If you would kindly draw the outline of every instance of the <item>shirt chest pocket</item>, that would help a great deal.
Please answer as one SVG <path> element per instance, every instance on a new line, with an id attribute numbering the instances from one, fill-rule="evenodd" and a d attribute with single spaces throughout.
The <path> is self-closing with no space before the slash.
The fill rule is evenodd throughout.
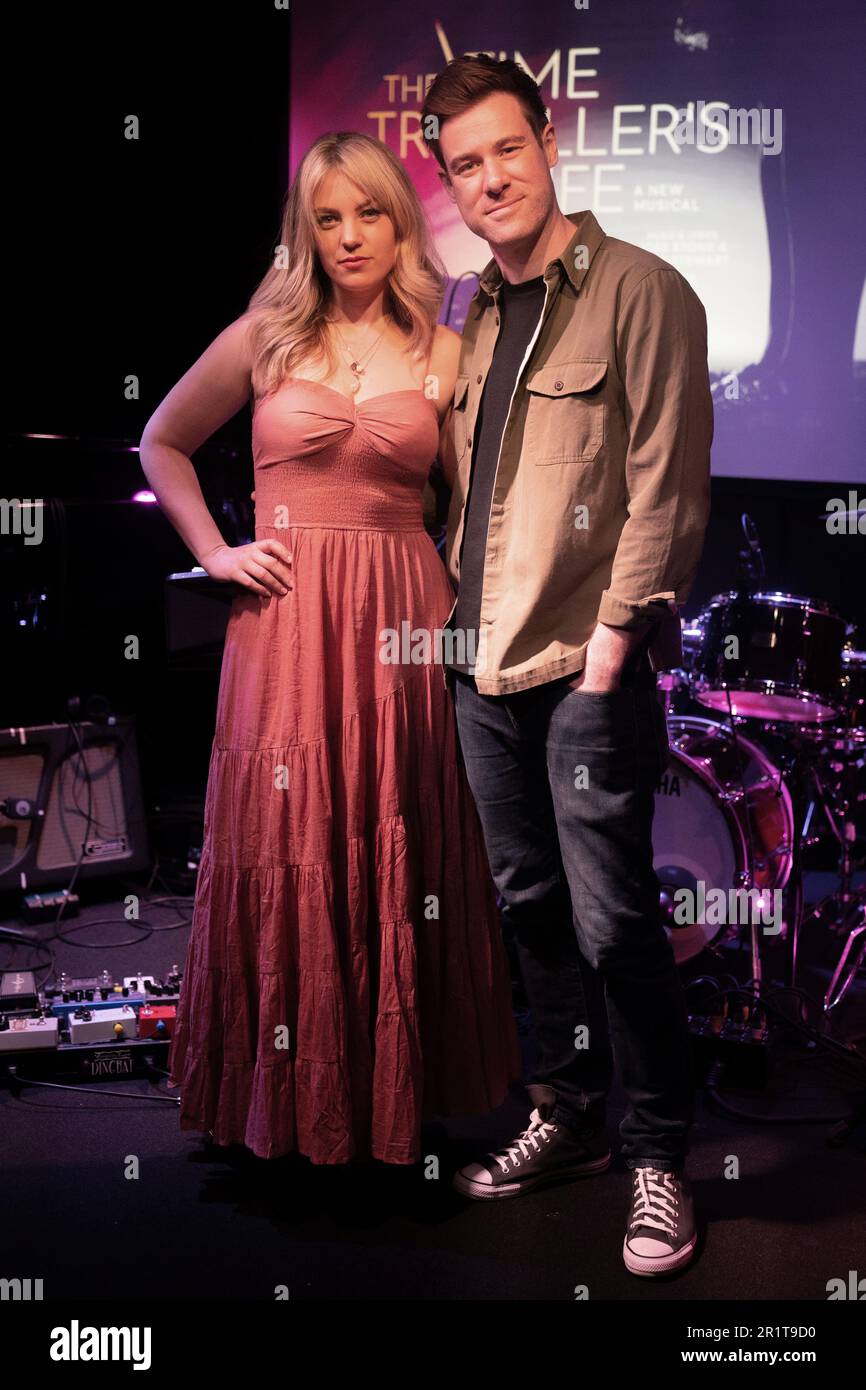
<path id="1" fill-rule="evenodd" d="M 604 381 L 608 366 L 607 359 L 575 359 L 545 366 L 530 374 L 526 386 L 529 398 L 524 437 L 524 448 L 531 463 L 545 465 L 594 459 L 602 447 L 605 437 Z"/>
<path id="2" fill-rule="evenodd" d="M 457 375 L 452 406 L 452 422 L 454 446 L 457 460 L 461 461 L 466 449 L 468 436 L 467 415 L 469 375 Z"/>

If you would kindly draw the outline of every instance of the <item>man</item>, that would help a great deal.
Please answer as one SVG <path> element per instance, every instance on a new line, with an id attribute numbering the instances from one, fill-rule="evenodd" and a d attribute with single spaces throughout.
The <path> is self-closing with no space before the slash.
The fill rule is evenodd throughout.
<path id="1" fill-rule="evenodd" d="M 478 1200 L 516 1196 L 543 1183 L 602 1172 L 612 1161 L 604 1123 L 614 1055 L 630 1105 L 619 1132 L 634 1188 L 623 1250 L 625 1264 L 636 1275 L 664 1274 L 689 1262 L 695 1247 L 693 1200 L 684 1166 L 695 1099 L 684 1003 L 670 944 L 660 922 L 651 833 L 655 788 L 670 754 L 654 671 L 681 664 L 679 608 L 691 590 L 709 514 L 709 453 L 713 430 L 703 306 L 681 274 L 658 257 L 606 235 L 590 211 L 563 216 L 549 172 L 558 159 L 555 134 L 536 84 L 519 65 L 482 56 L 457 58 L 431 83 L 421 123 L 441 170 L 439 177 L 468 227 L 487 241 L 492 253 L 466 317 L 452 411 L 455 470 L 446 560 L 459 593 L 449 624 L 466 643 L 467 661 L 451 663 L 461 748 L 485 833 L 491 870 L 513 931 L 540 1049 L 540 1064 L 528 1087 L 534 1106 L 528 1126 L 513 1143 L 456 1174 L 456 1189 Z"/>

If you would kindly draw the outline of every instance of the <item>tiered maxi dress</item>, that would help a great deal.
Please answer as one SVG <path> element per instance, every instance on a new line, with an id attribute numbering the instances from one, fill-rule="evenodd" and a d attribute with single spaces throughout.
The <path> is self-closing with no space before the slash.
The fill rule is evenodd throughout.
<path id="1" fill-rule="evenodd" d="M 283 598 L 239 593 L 233 604 L 224 651 L 194 915 L 169 1062 L 171 1085 L 181 1085 L 180 1128 L 211 1132 L 217 1145 L 242 1143 L 265 1159 L 297 1150 L 319 1165 L 370 1158 L 400 1165 L 419 1161 L 422 1119 L 490 1111 L 521 1072 L 507 961 L 480 826 L 460 761 L 452 700 L 433 654 L 454 598 L 445 569 L 423 524 L 422 491 L 439 443 L 436 404 L 417 389 L 395 391 L 357 401 L 322 383 L 291 377 L 256 403 L 253 420 L 257 539 L 278 538 L 293 554 L 293 589 Z M 405 636 L 427 630 L 432 640 L 408 648 Z"/>

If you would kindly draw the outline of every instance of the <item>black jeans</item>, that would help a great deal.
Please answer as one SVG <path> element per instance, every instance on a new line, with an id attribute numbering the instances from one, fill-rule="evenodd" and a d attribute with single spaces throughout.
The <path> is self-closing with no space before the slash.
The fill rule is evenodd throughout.
<path id="1" fill-rule="evenodd" d="M 660 920 L 658 880 L 653 867 L 652 828 L 655 789 L 670 756 L 666 724 L 652 672 L 646 667 L 624 676 L 621 687 L 607 694 L 574 691 L 566 678 L 508 696 L 480 696 L 471 677 L 452 672 L 462 756 L 483 827 L 491 870 L 513 933 L 540 1050 L 539 1066 L 527 1085 L 534 1104 L 551 1103 L 555 1120 L 579 1129 L 604 1124 L 614 1057 L 630 1105 L 619 1129 L 627 1167 L 643 1162 L 674 1171 L 683 1166 L 694 1112 L 695 1091 L 684 1000 L 672 949 Z"/>

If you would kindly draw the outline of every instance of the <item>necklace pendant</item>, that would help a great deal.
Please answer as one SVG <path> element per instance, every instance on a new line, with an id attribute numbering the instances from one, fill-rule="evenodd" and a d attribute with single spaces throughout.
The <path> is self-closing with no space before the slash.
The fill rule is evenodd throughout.
<path id="1" fill-rule="evenodd" d="M 359 377 L 355 377 L 350 386 L 350 391 L 354 394 L 358 392 L 361 386 L 361 382 Z"/>

